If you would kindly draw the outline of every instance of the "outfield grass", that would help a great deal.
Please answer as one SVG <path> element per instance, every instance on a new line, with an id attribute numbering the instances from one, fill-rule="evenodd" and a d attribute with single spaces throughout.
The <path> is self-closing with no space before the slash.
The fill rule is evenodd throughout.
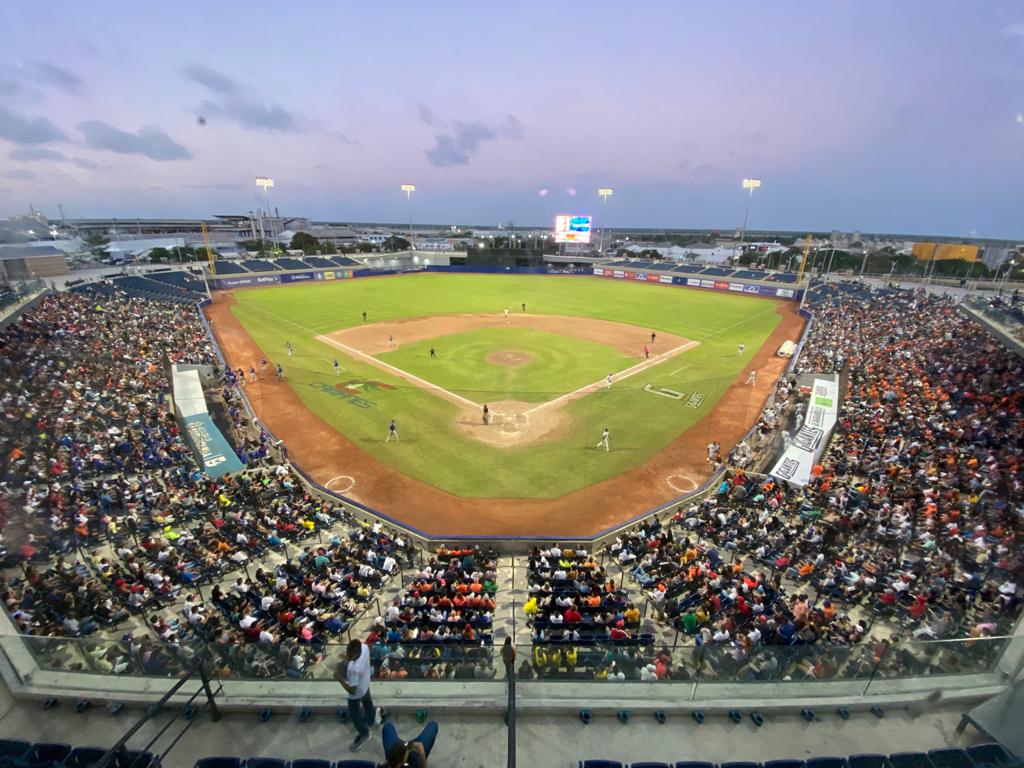
<path id="1" fill-rule="evenodd" d="M 543 402 L 585 386 L 637 363 L 637 358 L 627 356 L 611 346 L 547 332 L 507 327 L 498 327 L 453 334 L 403 345 L 399 349 L 377 355 L 382 361 L 477 402 L 512 400 L 527 402 Z M 516 366 L 499 365 L 487 361 L 488 354 L 498 350 L 512 350 L 525 353 L 533 357 L 529 362 Z M 431 359 L 429 353 L 432 348 L 437 351 L 437 359 Z"/>
<path id="2" fill-rule="evenodd" d="M 239 291 L 232 311 L 271 361 L 283 363 L 291 385 L 307 406 L 372 455 L 411 476 L 462 496 L 554 498 L 643 464 L 707 413 L 778 325 L 777 301 L 598 278 L 503 275 L 448 275 L 434 274 L 303 284 Z M 370 322 L 459 313 L 500 312 L 506 305 L 517 312 L 525 301 L 528 311 L 553 315 L 592 317 L 635 325 L 699 341 L 700 345 L 614 386 L 568 404 L 569 423 L 558 440 L 517 448 L 497 448 L 466 437 L 455 426 L 456 406 L 358 359 L 346 357 L 314 336 L 361 324 L 364 309 Z M 345 368 L 342 380 L 376 380 L 394 389 L 365 389 L 359 402 L 342 395 L 330 362 L 337 356 Z M 705 396 L 699 409 L 645 390 L 646 386 Z M 383 444 L 389 419 L 397 419 L 402 443 Z M 605 426 L 612 430 L 612 452 L 592 449 Z M 295 356 L 288 359 L 283 351 L 286 340 L 294 346 Z M 583 350 L 587 342 L 567 338 L 574 348 Z M 692 437 L 705 443 L 715 435 L 711 433 Z M 743 357 L 736 354 L 740 341 L 747 346 Z M 402 348 L 381 358 L 404 353 Z"/>

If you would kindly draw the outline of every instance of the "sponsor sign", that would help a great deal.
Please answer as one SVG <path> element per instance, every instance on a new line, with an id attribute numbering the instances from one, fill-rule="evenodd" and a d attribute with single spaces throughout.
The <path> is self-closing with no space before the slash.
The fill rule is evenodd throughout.
<path id="1" fill-rule="evenodd" d="M 316 277 L 313 272 L 306 272 L 302 273 L 297 273 L 280 275 L 283 282 L 290 282 L 312 280 Z"/>
<path id="2" fill-rule="evenodd" d="M 218 478 L 226 474 L 237 472 L 245 468 L 227 441 L 214 424 L 208 414 L 203 413 L 185 417 L 184 422 L 185 430 L 189 442 L 199 458 L 204 472 L 212 478 Z"/>
<path id="3" fill-rule="evenodd" d="M 627 274 L 623 271 L 619 270 L 616 270 L 612 273 L 615 278 L 624 278 Z"/>
<path id="4" fill-rule="evenodd" d="M 647 278 L 647 273 L 643 272 L 635 273 L 631 276 L 635 279 L 645 281 Z"/>
<path id="5" fill-rule="evenodd" d="M 694 287 L 701 287 L 702 281 L 698 278 L 686 278 L 686 285 Z"/>
<path id="6" fill-rule="evenodd" d="M 726 281 L 713 281 L 713 287 L 720 290 L 727 290 L 729 287 L 729 283 Z"/>
<path id="7" fill-rule="evenodd" d="M 593 270 L 593 274 L 597 276 L 602 276 L 605 274 L 605 270 L 598 268 L 595 267 Z"/>
<path id="8" fill-rule="evenodd" d="M 331 271 L 324 271 L 322 274 L 322 279 L 327 280 L 335 280 L 335 272 Z"/>
<path id="9" fill-rule="evenodd" d="M 710 280 L 700 279 L 700 287 L 705 288 L 715 288 L 716 284 L 714 280 Z"/>
<path id="10" fill-rule="evenodd" d="M 279 282 L 279 277 L 275 275 L 264 275 L 266 276 L 230 277 L 226 277 L 216 278 L 217 286 L 222 289 L 260 285 L 264 285 L 275 284 Z"/>
<path id="11" fill-rule="evenodd" d="M 673 283 L 673 278 L 669 275 L 659 275 L 658 279 L 660 283 L 670 284 Z"/>
<path id="12" fill-rule="evenodd" d="M 743 292 L 745 286 L 741 283 L 729 283 L 728 290 L 738 292 Z"/>
<path id="13" fill-rule="evenodd" d="M 793 298 L 795 295 L 795 289 L 783 288 L 777 288 L 776 291 L 776 295 L 781 298 Z"/>
<path id="14" fill-rule="evenodd" d="M 760 293 L 760 287 L 756 285 L 744 285 L 743 290 L 745 293 L 758 294 Z"/>
<path id="15" fill-rule="evenodd" d="M 812 468 L 823 454 L 837 422 L 838 410 L 838 382 L 822 379 L 815 379 L 811 391 L 810 403 L 804 422 L 783 455 L 770 474 L 774 476 L 800 486 L 806 485 L 810 480 Z"/>

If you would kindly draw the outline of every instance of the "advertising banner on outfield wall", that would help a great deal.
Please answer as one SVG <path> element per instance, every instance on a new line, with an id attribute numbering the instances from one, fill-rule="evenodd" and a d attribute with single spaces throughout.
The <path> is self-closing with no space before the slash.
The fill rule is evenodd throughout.
<path id="1" fill-rule="evenodd" d="M 276 275 L 263 275 L 257 276 L 222 277 L 216 278 L 214 282 L 218 289 L 226 289 L 262 285 L 270 285 L 280 283 L 280 278 Z"/>
<path id="2" fill-rule="evenodd" d="M 824 453 L 837 422 L 838 411 L 839 386 L 837 381 L 822 379 L 815 379 L 810 398 L 810 402 L 804 422 L 787 449 L 770 473 L 774 477 L 802 487 L 810 481 L 813 466 Z"/>
<path id="3" fill-rule="evenodd" d="M 313 280 L 316 275 L 312 272 L 306 272 L 304 273 L 297 273 L 285 274 L 281 276 L 282 282 L 292 282 Z"/>

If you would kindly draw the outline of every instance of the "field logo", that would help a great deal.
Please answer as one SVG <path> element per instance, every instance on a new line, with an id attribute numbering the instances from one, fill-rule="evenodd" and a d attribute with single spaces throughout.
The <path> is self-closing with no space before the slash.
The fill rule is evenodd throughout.
<path id="1" fill-rule="evenodd" d="M 684 405 L 685 407 L 695 409 L 699 408 L 703 403 L 705 399 L 704 393 L 694 392 Z"/>
<path id="2" fill-rule="evenodd" d="M 366 392 L 382 390 L 395 390 L 396 386 L 374 380 L 368 380 L 355 379 L 335 385 L 335 387 L 351 395 L 359 395 L 360 388 Z"/>
<path id="3" fill-rule="evenodd" d="M 676 400 L 680 400 L 684 398 L 686 394 L 664 387 L 655 388 L 650 384 L 645 384 L 644 391 L 659 395 Z"/>
<path id="4" fill-rule="evenodd" d="M 395 390 L 394 386 L 382 382 L 355 379 L 347 382 L 331 385 L 324 382 L 312 382 L 309 386 L 319 391 L 342 399 L 354 406 L 363 409 L 375 407 L 376 403 L 361 396 L 361 391 L 365 392 L 381 390 Z"/>

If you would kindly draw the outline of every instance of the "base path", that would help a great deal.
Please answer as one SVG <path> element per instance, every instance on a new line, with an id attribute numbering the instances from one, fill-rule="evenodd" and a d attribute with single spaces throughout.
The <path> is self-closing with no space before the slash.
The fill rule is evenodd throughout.
<path id="1" fill-rule="evenodd" d="M 711 472 L 705 455 L 708 435 L 728 449 L 741 439 L 757 418 L 789 360 L 773 355 L 784 341 L 799 339 L 805 321 L 798 314 L 796 303 L 788 302 L 777 307 L 782 320 L 746 368 L 708 414 L 647 463 L 615 477 L 555 499 L 495 499 L 458 497 L 412 478 L 370 456 L 307 408 L 288 384 L 267 379 L 246 386 L 245 393 L 261 421 L 288 446 L 290 458 L 320 485 L 343 476 L 332 485 L 343 487 L 354 482 L 346 495 L 428 534 L 439 536 L 517 536 L 560 539 L 591 536 L 665 502 L 674 495 L 665 478 L 672 477 L 680 488 L 689 486 L 679 476 L 701 483 Z M 229 292 L 217 292 L 205 311 L 228 363 L 236 367 L 266 356 L 229 310 L 234 300 Z M 743 384 L 751 367 L 759 371 L 756 386 Z"/>

